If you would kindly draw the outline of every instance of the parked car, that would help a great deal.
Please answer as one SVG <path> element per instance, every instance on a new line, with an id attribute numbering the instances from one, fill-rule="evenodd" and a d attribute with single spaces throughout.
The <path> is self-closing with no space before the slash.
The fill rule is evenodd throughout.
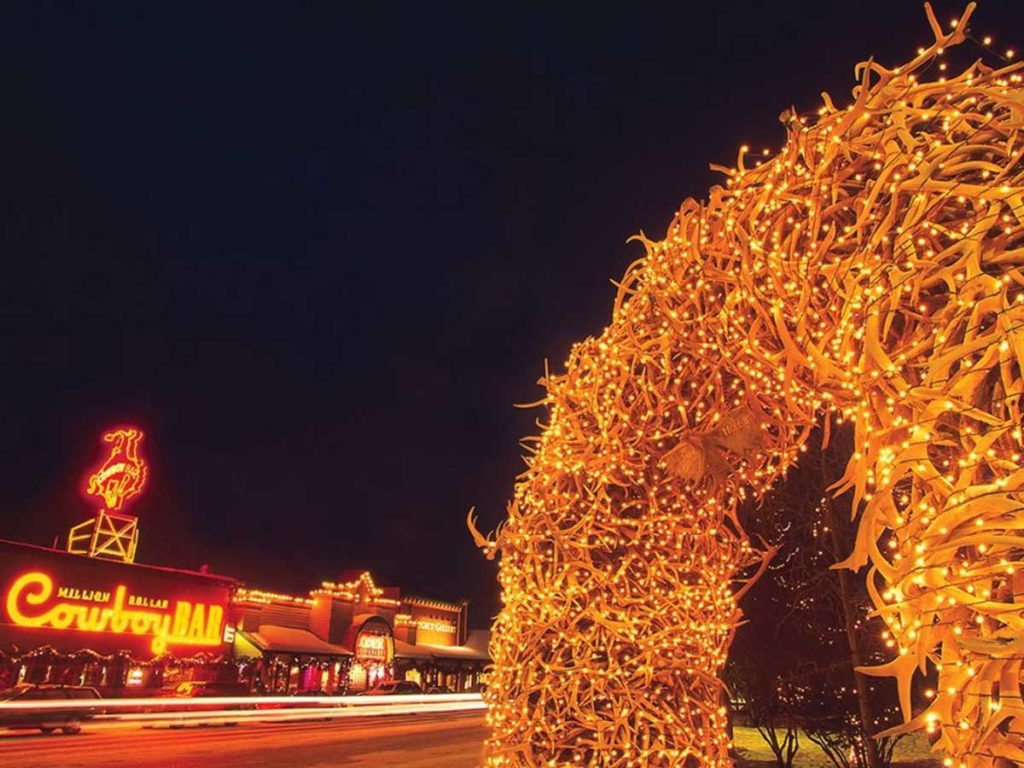
<path id="1" fill-rule="evenodd" d="M 44 733 L 50 733 L 59 728 L 64 734 L 74 734 L 79 732 L 83 721 L 91 718 L 96 712 L 86 710 L 50 708 L 39 710 L 20 710 L 6 711 L 0 705 L 0 727 L 12 729 L 38 729 Z M 0 692 L 0 703 L 25 703 L 49 701 L 85 701 L 101 700 L 101 696 L 95 688 L 84 686 L 41 685 L 21 684 Z"/>
<path id="2" fill-rule="evenodd" d="M 411 681 L 390 681 L 381 683 L 374 687 L 363 692 L 362 695 L 403 695 L 422 694 L 423 690 L 418 683 Z"/>
<path id="3" fill-rule="evenodd" d="M 223 697 L 248 696 L 250 692 L 247 684 L 243 682 L 201 681 L 190 681 L 180 683 L 174 690 L 174 696 L 188 698 Z"/>

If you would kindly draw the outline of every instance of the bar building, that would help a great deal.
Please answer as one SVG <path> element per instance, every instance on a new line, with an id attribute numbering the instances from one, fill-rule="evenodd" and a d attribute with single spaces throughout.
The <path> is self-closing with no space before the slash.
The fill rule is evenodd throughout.
<path id="1" fill-rule="evenodd" d="M 70 529 L 64 551 L 0 539 L 0 689 L 22 682 L 92 685 L 108 696 L 138 695 L 171 690 L 186 682 L 221 682 L 256 693 L 354 694 L 390 681 L 414 681 L 427 690 L 461 692 L 478 691 L 486 664 L 489 631 L 467 628 L 468 601 L 453 602 L 407 594 L 395 587 L 377 585 L 369 572 L 349 571 L 300 597 L 249 588 L 230 576 L 134 563 L 138 542 L 138 519 L 125 511 L 126 503 L 143 491 L 149 471 L 139 452 L 143 431 L 125 425 L 102 435 L 110 446 L 105 459 L 88 478 L 82 492 L 97 507 L 93 516 Z"/>
<path id="2" fill-rule="evenodd" d="M 23 543 L 0 540 L 0 689 L 22 682 L 93 686 L 112 695 L 130 689 L 158 689 L 187 680 L 228 680 L 233 675 L 231 597 L 238 583 L 232 578 L 200 572 L 128 563 L 100 557 L 90 557 Z"/>
<path id="3" fill-rule="evenodd" d="M 488 631 L 467 628 L 468 601 L 454 602 L 403 594 L 398 588 L 377 586 L 369 572 L 348 572 L 301 597 L 247 588 L 230 576 L 96 558 L 0 539 L 0 689 L 22 682 L 92 685 L 109 695 L 150 693 L 192 681 L 243 682 L 253 694 L 354 694 L 392 680 L 414 680 L 426 690 L 463 692 L 479 690 L 486 665 Z"/>

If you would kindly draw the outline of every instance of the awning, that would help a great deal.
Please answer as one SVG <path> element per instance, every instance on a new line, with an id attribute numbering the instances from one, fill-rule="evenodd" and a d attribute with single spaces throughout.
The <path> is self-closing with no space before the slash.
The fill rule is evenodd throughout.
<path id="1" fill-rule="evenodd" d="M 484 652 L 465 646 L 440 646 L 421 644 L 416 646 L 417 649 L 429 650 L 431 656 L 436 659 L 450 659 L 480 661 L 490 661 L 490 657 Z"/>
<path id="2" fill-rule="evenodd" d="M 396 640 L 396 656 L 400 658 L 439 659 L 446 659 L 489 662 L 490 658 L 487 649 L 490 632 L 486 630 L 471 630 L 465 645 L 457 646 L 444 646 L 420 643 L 414 645 Z"/>
<path id="3" fill-rule="evenodd" d="M 265 624 L 260 626 L 258 632 L 247 632 L 241 633 L 262 651 L 313 655 L 352 656 L 351 651 L 343 646 L 327 642 L 308 630 L 282 626 Z"/>
<path id="4" fill-rule="evenodd" d="M 233 643 L 233 652 L 236 659 L 256 659 L 262 657 L 262 651 L 250 637 L 246 636 L 244 632 L 236 631 Z"/>
<path id="5" fill-rule="evenodd" d="M 433 654 L 425 646 L 415 645 L 396 639 L 395 641 L 395 658 L 420 659 L 433 659 Z"/>

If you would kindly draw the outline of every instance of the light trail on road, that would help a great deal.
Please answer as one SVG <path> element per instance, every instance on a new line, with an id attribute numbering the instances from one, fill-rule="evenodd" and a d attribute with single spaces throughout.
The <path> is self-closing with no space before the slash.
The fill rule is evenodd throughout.
<path id="1" fill-rule="evenodd" d="M 41 735 L 36 732 L 13 732 L 0 739 L 0 764 L 7 768 L 198 768 L 245 766 L 249 768 L 363 768 L 398 765 L 404 768 L 476 768 L 485 731 L 481 712 L 448 712 L 323 722 L 250 722 L 234 727 L 197 725 L 157 728 L 135 722 L 87 722 L 79 736 Z"/>
<path id="2" fill-rule="evenodd" d="M 42 710 L 50 709 L 69 710 L 111 709 L 129 710 L 139 708 L 153 708 L 172 709 L 196 706 L 229 708 L 239 707 L 288 706 L 317 705 L 327 707 L 368 707 L 393 704 L 473 703 L 483 701 L 479 693 L 461 694 L 428 694 L 406 695 L 352 696 L 249 696 L 187 698 L 183 697 L 157 697 L 67 700 L 41 700 L 0 702 L 0 714 L 7 711 Z"/>
<path id="3" fill-rule="evenodd" d="M 251 722 L 357 719 L 385 716 L 477 712 L 487 708 L 479 694 L 445 694 L 441 695 L 411 695 L 328 697 L 213 697 L 194 699 L 166 698 L 143 698 L 71 701 L 67 700 L 0 703 L 0 727 L 12 717 L 36 717 L 49 723 L 79 719 L 93 728 L 130 723 L 150 726 L 188 724 L 225 724 Z"/>

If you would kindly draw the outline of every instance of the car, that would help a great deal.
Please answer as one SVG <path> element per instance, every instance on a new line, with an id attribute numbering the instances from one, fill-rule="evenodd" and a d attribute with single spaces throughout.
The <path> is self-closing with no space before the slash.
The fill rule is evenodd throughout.
<path id="1" fill-rule="evenodd" d="M 364 691 L 361 695 L 371 696 L 376 695 L 409 695 L 422 694 L 423 690 L 419 684 L 413 681 L 388 681 L 377 685 L 373 688 Z"/>
<path id="2" fill-rule="evenodd" d="M 59 708 L 49 708 L 37 710 L 22 710 L 4 711 L 3 704 L 10 703 L 25 703 L 51 701 L 97 701 L 103 698 L 95 688 L 87 686 L 77 686 L 21 684 L 0 692 L 0 727 L 12 729 L 37 729 L 47 734 L 59 729 L 65 734 L 75 734 L 81 731 L 81 722 L 92 717 L 97 712 L 91 710 L 77 709 L 63 710 Z"/>
<path id="3" fill-rule="evenodd" d="M 248 696 L 250 692 L 247 684 L 243 682 L 211 681 L 190 681 L 180 683 L 174 690 L 174 696 L 188 698 L 225 697 Z"/>

